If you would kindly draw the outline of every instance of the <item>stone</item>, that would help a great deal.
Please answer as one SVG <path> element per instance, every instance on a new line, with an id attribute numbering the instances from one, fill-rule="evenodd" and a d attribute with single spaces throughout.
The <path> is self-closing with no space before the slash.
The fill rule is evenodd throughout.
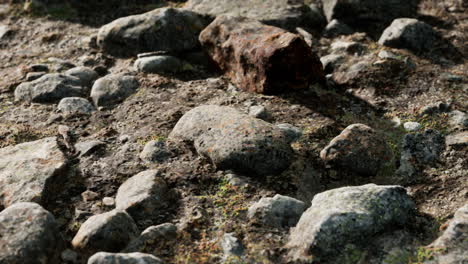
<path id="1" fill-rule="evenodd" d="M 115 205 L 115 199 L 111 197 L 104 197 L 102 201 L 102 203 L 106 206 L 110 207 L 114 207 Z"/>
<path id="2" fill-rule="evenodd" d="M 7 36 L 11 31 L 12 33 L 12 31 L 8 26 L 4 25 L 0 25 L 0 40 Z"/>
<path id="3" fill-rule="evenodd" d="M 91 87 L 93 83 L 100 76 L 94 70 L 88 67 L 84 67 L 80 66 L 82 67 L 76 67 L 68 70 L 64 73 L 67 75 L 73 76 L 81 80 L 82 86 L 89 87 Z"/>
<path id="4" fill-rule="evenodd" d="M 139 173 L 126 180 L 118 189 L 116 197 L 116 208 L 119 210 L 125 210 L 136 220 L 148 218 L 148 215 L 159 215 L 163 210 L 169 206 L 170 202 L 170 197 L 168 194 L 169 190 L 159 171 L 157 170 L 148 170 Z"/>
<path id="5" fill-rule="evenodd" d="M 87 264 L 124 264 L 122 263 L 129 264 L 163 264 L 164 262 L 160 259 L 150 254 L 142 253 L 114 253 L 100 252 L 95 254 L 89 258 Z"/>
<path id="6" fill-rule="evenodd" d="M 26 76 L 26 81 L 29 82 L 36 80 L 47 74 L 46 72 L 29 72 Z"/>
<path id="7" fill-rule="evenodd" d="M 468 145 L 468 131 L 462 131 L 464 132 L 459 132 L 451 134 L 447 136 L 445 141 L 447 146 L 454 147 L 463 147 Z"/>
<path id="8" fill-rule="evenodd" d="M 321 62 L 318 57 L 299 35 L 290 33 L 282 29 L 265 25 L 255 20 L 239 17 L 219 16 L 206 28 L 202 31 L 199 38 L 202 45 L 214 61 L 234 85 L 245 91 L 267 94 L 275 94 L 290 91 L 305 89 L 311 84 L 319 82 L 324 84 L 325 78 Z"/>
<path id="9" fill-rule="evenodd" d="M 414 132 L 419 130 L 422 127 L 420 123 L 416 122 L 406 122 L 403 124 L 403 128 L 404 127 L 406 131 L 410 132 Z"/>
<path id="10" fill-rule="evenodd" d="M 80 157 L 82 157 L 87 156 L 91 154 L 96 150 L 101 147 L 105 145 L 105 143 L 99 140 L 87 140 L 85 141 L 81 141 L 75 144 L 75 148 Z"/>
<path id="11" fill-rule="evenodd" d="M 312 8 L 304 4 L 304 1 L 296 0 L 238 0 L 234 1 L 228 0 L 189 0 L 184 8 L 198 13 L 205 14 L 215 17 L 223 15 L 237 17 L 245 17 L 250 19 L 254 19 L 266 24 L 286 29 L 290 31 L 294 31 L 296 27 L 302 27 L 309 31 L 320 31 L 326 23 L 322 14 L 321 10 Z"/>
<path id="12" fill-rule="evenodd" d="M 342 35 L 349 35 L 354 33 L 353 28 L 352 30 L 349 26 L 342 22 L 336 19 L 331 20 L 325 28 L 325 29 L 323 33 L 324 36 L 330 38 L 336 37 Z"/>
<path id="13" fill-rule="evenodd" d="M 20 202 L 12 205 L 0 212 L 0 263 L 13 264 L 56 263 L 58 255 L 56 251 L 59 245 L 59 241 L 58 225 L 53 215 L 36 203 L 24 202 Z"/>
<path id="14" fill-rule="evenodd" d="M 378 57 L 381 59 L 399 59 L 399 55 L 396 54 L 390 51 L 386 50 L 383 50 L 378 53 Z"/>
<path id="15" fill-rule="evenodd" d="M 277 194 L 271 198 L 263 198 L 249 207 L 247 215 L 249 219 L 261 222 L 262 224 L 278 228 L 285 227 L 291 227 L 296 225 L 299 219 L 306 208 L 305 203 L 296 199 L 281 195 Z"/>
<path id="16" fill-rule="evenodd" d="M 59 177 L 63 177 L 62 174 L 66 168 L 68 160 L 60 148 L 55 137 L 50 137 L 35 141 L 19 144 L 15 146 L 11 146 L 0 149 L 0 206 L 7 207 L 18 202 L 35 202 L 43 204 L 51 194 L 52 185 L 60 180 Z"/>
<path id="17" fill-rule="evenodd" d="M 314 256 L 320 259 L 340 255 L 344 246 L 351 244 L 358 245 L 367 245 L 370 238 L 386 230 L 391 230 L 403 226 L 411 221 L 415 211 L 415 206 L 402 186 L 380 186 L 373 184 L 369 184 L 361 186 L 345 187 L 334 189 L 320 193 L 314 196 L 311 207 L 302 215 L 296 227 L 292 229 L 287 246 L 290 250 L 290 258 L 297 260 L 306 260 Z"/>
<path id="18" fill-rule="evenodd" d="M 158 243 L 161 241 L 168 241 L 173 240 L 177 238 L 177 228 L 174 224 L 168 223 L 164 223 L 166 224 L 162 224 L 155 226 L 151 226 L 146 229 L 141 233 L 139 237 L 131 241 L 127 247 L 122 252 L 140 252 L 145 251 L 147 246 L 153 245 Z"/>
<path id="19" fill-rule="evenodd" d="M 449 118 L 449 124 L 456 129 L 464 129 L 468 128 L 468 115 L 464 112 L 457 110 L 455 110 L 449 113 L 450 120 Z"/>
<path id="20" fill-rule="evenodd" d="M 56 72 L 60 72 L 68 70 L 76 67 L 77 66 L 69 61 L 58 58 L 52 57 L 51 57 L 46 60 L 51 64 L 52 68 L 52 70 Z"/>
<path id="21" fill-rule="evenodd" d="M 365 48 L 365 46 L 358 42 L 350 41 L 345 41 L 340 40 L 333 42 L 331 45 L 331 51 L 335 54 L 345 52 L 351 55 L 360 54 L 362 53 Z"/>
<path id="22" fill-rule="evenodd" d="M 251 106 L 249 109 L 249 115 L 254 117 L 257 118 L 264 120 L 268 117 L 268 113 L 265 107 L 264 106 L 260 106 L 256 105 L 255 106 Z"/>
<path id="23" fill-rule="evenodd" d="M 57 107 L 58 111 L 62 113 L 67 116 L 80 115 L 89 115 L 96 111 L 95 107 L 90 103 L 87 99 L 79 97 L 67 97 L 60 100 L 60 101 Z"/>
<path id="24" fill-rule="evenodd" d="M 166 143 L 164 141 L 152 140 L 145 144 L 143 151 L 139 154 L 140 159 L 144 161 L 149 163 L 156 162 L 162 162 L 170 158 L 171 154 L 167 149 L 166 147 Z"/>
<path id="25" fill-rule="evenodd" d="M 177 58 L 173 56 L 163 55 L 158 56 L 143 57 L 136 60 L 134 66 L 138 71 L 146 73 L 176 73 L 181 71 L 183 67 L 183 62 Z"/>
<path id="26" fill-rule="evenodd" d="M 62 251 L 61 255 L 61 259 L 65 262 L 77 263 L 78 261 L 78 253 L 70 249 L 65 249 L 67 250 Z"/>
<path id="27" fill-rule="evenodd" d="M 136 78 L 132 76 L 121 74 L 112 74 L 101 78 L 97 80 L 94 84 L 92 88 L 90 97 L 91 97 L 95 105 L 99 107 L 111 106 L 119 103 L 124 100 L 136 91 L 139 85 L 139 84 Z"/>
<path id="28" fill-rule="evenodd" d="M 47 72 L 45 73 L 49 72 L 49 68 L 48 65 L 44 64 L 35 64 L 28 66 L 28 71 L 35 72 Z"/>
<path id="29" fill-rule="evenodd" d="M 393 161 L 393 152 L 382 135 L 366 125 L 362 124 L 352 124 L 346 128 L 336 137 L 320 152 L 320 156 L 323 161 L 330 164 L 348 169 L 363 175 L 377 175 L 388 163 Z"/>
<path id="30" fill-rule="evenodd" d="M 435 115 L 437 114 L 449 112 L 451 108 L 451 105 L 447 103 L 439 101 L 430 104 L 423 107 L 419 110 L 419 114 L 420 116 L 429 115 Z"/>
<path id="31" fill-rule="evenodd" d="M 86 94 L 86 89 L 81 85 L 81 81 L 75 77 L 62 74 L 53 73 L 51 74 L 47 74 L 33 81 L 21 83 L 15 90 L 15 101 L 22 101 L 40 103 L 54 103 L 66 97 L 83 96 Z"/>
<path id="32" fill-rule="evenodd" d="M 344 61 L 346 57 L 344 55 L 340 54 L 330 54 L 320 58 L 321 61 L 323 65 L 324 71 L 326 74 L 331 73 L 340 66 L 340 64 Z"/>
<path id="33" fill-rule="evenodd" d="M 83 201 L 87 202 L 95 200 L 99 197 L 99 194 L 95 192 L 88 190 L 86 191 L 82 193 L 81 192 L 81 196 L 83 200 Z"/>
<path id="34" fill-rule="evenodd" d="M 220 244 L 224 254 L 224 258 L 226 259 L 230 256 L 235 256 L 239 257 L 243 255 L 244 253 L 244 248 L 240 240 L 233 235 L 233 233 L 225 233 L 222 238 Z"/>
<path id="35" fill-rule="evenodd" d="M 302 131 L 301 129 L 290 124 L 284 123 L 279 123 L 281 124 L 276 124 L 275 126 L 282 131 L 286 138 L 289 143 L 295 142 L 295 141 L 299 140 L 302 136 Z"/>
<path id="36" fill-rule="evenodd" d="M 177 123 L 168 138 L 172 140 L 185 140 L 194 143 L 195 148 L 199 154 L 209 157 L 216 167 L 222 170 L 232 170 L 236 172 L 257 175 L 268 175 L 280 173 L 290 165 L 293 157 L 293 152 L 288 140 L 282 131 L 271 124 L 239 112 L 233 108 L 221 106 L 209 105 L 203 105 L 195 108 L 186 113 Z"/>
<path id="37" fill-rule="evenodd" d="M 399 18 L 394 20 L 390 26 L 383 32 L 378 42 L 379 44 L 394 48 L 405 48 L 417 52 L 428 51 L 432 49 L 438 37 L 437 34 L 430 25 L 416 19 L 406 18 Z"/>
<path id="38" fill-rule="evenodd" d="M 232 173 L 229 173 L 225 175 L 225 178 L 230 185 L 239 187 L 244 188 L 248 186 L 249 186 L 249 179 L 245 177 Z"/>
<path id="39" fill-rule="evenodd" d="M 138 229 L 132 218 L 124 211 L 112 210 L 112 211 L 97 215 L 95 215 L 86 220 L 81 226 L 71 243 L 75 249 L 89 253 L 94 253 L 100 251 L 117 252 L 125 248 L 129 241 L 137 237 L 138 233 Z"/>
<path id="40" fill-rule="evenodd" d="M 136 55 L 140 53 L 156 51 L 181 52 L 189 51 L 199 47 L 198 36 L 200 32 L 210 21 L 199 14 L 186 10 L 171 8 L 160 8 L 143 14 L 136 15 L 120 18 L 100 28 L 97 38 L 97 43 L 100 48 L 112 54 L 121 55 Z"/>

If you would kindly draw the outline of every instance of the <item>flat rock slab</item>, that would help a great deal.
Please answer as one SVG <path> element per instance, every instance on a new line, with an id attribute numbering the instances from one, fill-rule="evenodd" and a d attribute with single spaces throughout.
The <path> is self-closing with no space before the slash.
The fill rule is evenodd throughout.
<path id="1" fill-rule="evenodd" d="M 145 264 L 163 264 L 164 262 L 160 259 L 150 254 L 142 253 L 114 253 L 100 252 L 95 254 L 88 260 L 87 264 Z"/>
<path id="2" fill-rule="evenodd" d="M 59 239 L 58 234 L 58 226 L 53 215 L 36 203 L 17 203 L 0 212 L 0 263 L 11 264 L 26 264 L 49 263 L 57 263 L 55 257 L 58 255 L 56 251 Z"/>
<path id="3" fill-rule="evenodd" d="M 50 137 L 39 140 L 25 143 L 0 149 L 0 205 L 6 207 L 17 202 L 33 202 L 42 203 L 47 195 L 47 189 L 56 177 L 60 177 L 60 173 L 65 169 L 68 160 L 60 149 L 56 137 Z"/>
<path id="4" fill-rule="evenodd" d="M 157 51 L 182 52 L 192 50 L 199 47 L 198 36 L 200 32 L 209 22 L 209 20 L 198 14 L 190 11 L 172 8 L 160 8 L 143 14 L 120 18 L 102 27 L 99 31 L 97 38 L 97 43 L 101 48 L 107 52 L 118 55 L 135 55 L 146 52 Z"/>
<path id="5" fill-rule="evenodd" d="M 199 38 L 202 45 L 211 57 L 230 79 L 232 83 L 245 91 L 267 94 L 272 94 L 308 88 L 310 84 L 324 81 L 323 68 L 319 58 L 299 35 L 290 33 L 279 28 L 263 24 L 255 20 L 239 17 L 219 16 L 207 28 L 202 31 Z"/>

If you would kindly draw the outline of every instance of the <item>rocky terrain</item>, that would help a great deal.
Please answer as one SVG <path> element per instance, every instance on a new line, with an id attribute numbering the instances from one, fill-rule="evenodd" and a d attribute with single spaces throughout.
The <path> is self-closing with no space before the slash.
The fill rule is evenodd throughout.
<path id="1" fill-rule="evenodd" d="M 257 263 L 468 264 L 468 3 L 463 0 L 281 0 L 95 1 L 13 0 L 0 3 L 0 264 L 50 264 Z"/>

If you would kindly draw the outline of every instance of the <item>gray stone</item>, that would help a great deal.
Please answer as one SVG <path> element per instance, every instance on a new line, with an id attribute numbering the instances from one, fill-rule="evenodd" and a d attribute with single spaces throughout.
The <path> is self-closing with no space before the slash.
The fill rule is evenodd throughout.
<path id="1" fill-rule="evenodd" d="M 11 30 L 8 26 L 4 25 L 0 25 L 0 40 L 8 35 L 11 31 Z"/>
<path id="2" fill-rule="evenodd" d="M 36 80 L 47 74 L 47 72 L 29 72 L 26 76 L 26 81 L 29 82 Z"/>
<path id="3" fill-rule="evenodd" d="M 352 55 L 359 54 L 361 54 L 365 48 L 365 46 L 359 42 L 338 40 L 334 42 L 331 45 L 331 51 L 335 54 L 341 53 L 345 52 Z"/>
<path id="4" fill-rule="evenodd" d="M 324 31 L 323 34 L 326 37 L 332 38 L 335 37 L 342 35 L 349 35 L 354 33 L 353 28 L 352 30 L 349 26 L 342 22 L 336 19 L 333 19 L 333 20 L 329 22 Z"/>
<path id="5" fill-rule="evenodd" d="M 349 244 L 366 245 L 373 236 L 386 230 L 397 228 L 410 222 L 414 212 L 414 204 L 410 199 L 403 187 L 399 186 L 378 186 L 374 184 L 362 185 L 364 186 L 345 187 L 334 189 L 315 195 L 311 206 L 301 217 L 297 225 L 292 231 L 287 246 L 290 250 L 290 257 L 294 259 L 305 260 L 313 256 L 318 258 L 336 256 L 343 252 L 342 248 Z"/>
<path id="6" fill-rule="evenodd" d="M 467 146 L 468 144 L 468 131 L 464 131 L 462 132 L 454 133 L 447 136 L 446 139 L 446 145 L 452 147 L 460 147 Z"/>
<path id="7" fill-rule="evenodd" d="M 290 124 L 284 123 L 280 123 L 282 124 L 276 124 L 275 126 L 282 131 L 286 138 L 289 143 L 295 142 L 296 141 L 302 137 L 302 131 L 301 129 Z"/>
<path id="8" fill-rule="evenodd" d="M 173 240 L 177 238 L 177 228 L 174 224 L 167 223 L 155 226 L 151 226 L 146 229 L 141 233 L 139 237 L 131 241 L 127 247 L 122 252 L 140 252 L 145 251 L 147 246 L 153 245 L 161 242 L 162 241 L 166 241 Z"/>
<path id="9" fill-rule="evenodd" d="M 73 68 L 77 66 L 66 60 L 61 59 L 59 58 L 51 57 L 47 59 L 50 64 L 52 64 L 52 70 L 56 72 L 60 72 L 68 70 Z"/>
<path id="10" fill-rule="evenodd" d="M 224 258 L 226 259 L 230 256 L 236 256 L 241 257 L 244 253 L 244 248 L 240 240 L 237 238 L 231 233 L 225 233 L 222 238 L 220 243 L 224 254 Z"/>
<path id="11" fill-rule="evenodd" d="M 330 54 L 320 58 L 321 61 L 323 65 L 324 71 L 326 74 L 331 73 L 340 66 L 341 63 L 345 60 L 345 56 L 341 54 Z"/>
<path id="12" fill-rule="evenodd" d="M 173 56 L 163 55 L 158 56 L 143 57 L 136 60 L 134 66 L 138 71 L 148 73 L 176 73 L 181 71 L 183 67 L 183 62 L 177 58 Z"/>
<path id="13" fill-rule="evenodd" d="M 249 114 L 250 116 L 264 120 L 268 117 L 268 113 L 265 107 L 264 106 L 260 106 L 256 105 L 257 106 L 251 106 L 249 109 Z"/>
<path id="14" fill-rule="evenodd" d="M 33 81 L 21 83 L 15 90 L 15 101 L 21 101 L 43 103 L 54 103 L 66 97 L 83 96 L 86 94 L 87 90 L 81 85 L 81 81 L 76 77 L 60 74 L 52 73 L 54 74 L 47 74 Z"/>
<path id="15" fill-rule="evenodd" d="M 143 14 L 120 18 L 102 27 L 99 31 L 97 38 L 97 44 L 104 50 L 113 54 L 134 55 L 145 52 L 158 51 L 178 52 L 189 51 L 199 47 L 198 36 L 200 32 L 210 21 L 191 11 L 172 8 L 160 8 Z"/>
<path id="16" fill-rule="evenodd" d="M 224 170 L 232 170 L 238 172 L 250 174 L 267 175 L 280 173 L 289 166 L 292 160 L 293 152 L 288 140 L 282 131 L 270 124 L 262 120 L 243 114 L 232 108 L 228 107 L 209 105 L 205 105 L 193 109 L 185 114 L 178 122 L 169 136 L 170 139 L 192 141 L 199 154 L 209 157 L 218 168 Z"/>
<path id="17" fill-rule="evenodd" d="M 71 242 L 74 248 L 89 253 L 94 253 L 100 251 L 116 252 L 125 248 L 129 241 L 137 237 L 138 233 L 138 229 L 132 218 L 124 211 L 113 210 L 109 212 L 97 215 L 91 217 L 84 222 Z"/>
<path id="18" fill-rule="evenodd" d="M 349 169 L 357 173 L 365 175 L 375 175 L 389 163 L 393 161 L 393 153 L 383 136 L 371 128 L 363 124 L 354 124 L 347 127 L 324 148 L 320 154 L 321 159 L 330 164 Z"/>
<path id="19" fill-rule="evenodd" d="M 58 230 L 58 226 L 53 215 L 39 205 L 34 203 L 17 203 L 0 212 L 0 263 L 5 264 L 26 264 L 49 263 L 56 263 L 58 255 L 56 251 L 59 244 Z"/>
<path id="20" fill-rule="evenodd" d="M 242 187 L 240 188 L 247 187 L 249 184 L 249 179 L 245 177 L 232 173 L 229 173 L 225 175 L 225 177 L 229 184 L 233 186 Z"/>
<path id="21" fill-rule="evenodd" d="M 45 202 L 46 196 L 49 195 L 48 190 L 64 170 L 67 164 L 67 157 L 62 153 L 55 137 L 50 137 L 35 141 L 19 144 L 15 146 L 11 146 L 0 149 L 0 206 L 7 207 L 16 202 L 34 202 L 41 203 Z"/>
<path id="22" fill-rule="evenodd" d="M 147 170 L 139 173 L 126 180 L 118 189 L 116 197 L 116 208 L 120 210 L 125 210 L 136 220 L 147 218 L 150 215 L 157 215 L 161 214 L 162 210 L 168 207 L 170 203 L 168 192 L 168 188 L 158 170 Z"/>
<path id="23" fill-rule="evenodd" d="M 87 99 L 79 97 L 67 97 L 62 99 L 59 103 L 57 107 L 58 111 L 68 116 L 69 115 L 89 115 L 96 110 L 95 108 Z"/>
<path id="24" fill-rule="evenodd" d="M 411 132 L 417 131 L 422 127 L 420 123 L 416 122 L 406 122 L 403 124 L 403 128 L 404 127 L 406 131 Z"/>
<path id="25" fill-rule="evenodd" d="M 77 263 L 78 261 L 78 253 L 70 249 L 65 249 L 67 250 L 62 251 L 61 255 L 61 259 L 65 262 L 72 263 Z"/>
<path id="26" fill-rule="evenodd" d="M 468 115 L 464 112 L 457 110 L 453 110 L 455 111 L 450 112 L 449 117 L 450 117 L 449 124 L 453 127 L 457 129 L 464 129 L 468 128 Z"/>
<path id="27" fill-rule="evenodd" d="M 390 26 L 383 32 L 378 42 L 379 44 L 395 48 L 406 48 L 415 52 L 428 51 L 433 47 L 437 39 L 437 34 L 430 25 L 416 19 L 406 18 L 400 18 L 394 20 Z"/>
<path id="28" fill-rule="evenodd" d="M 93 69 L 86 67 L 75 67 L 65 72 L 66 75 L 74 76 L 75 77 L 81 80 L 82 86 L 91 87 L 93 83 L 99 76 Z"/>
<path id="29" fill-rule="evenodd" d="M 248 212 L 248 216 L 251 220 L 258 221 L 266 225 L 279 228 L 284 227 L 288 227 L 295 226 L 302 214 L 306 208 L 305 203 L 296 199 L 289 197 L 277 194 L 272 198 L 263 198 L 249 207 Z"/>
<path id="30" fill-rule="evenodd" d="M 163 264 L 164 262 L 160 259 L 150 254 L 142 253 L 114 253 L 100 252 L 95 254 L 89 258 L 87 264 Z"/>
<path id="31" fill-rule="evenodd" d="M 75 148 L 77 152 L 80 156 L 81 157 L 89 155 L 97 149 L 105 145 L 105 143 L 99 140 L 88 140 L 84 141 L 81 141 L 75 144 Z"/>
<path id="32" fill-rule="evenodd" d="M 124 100 L 136 91 L 139 85 L 137 79 L 132 76 L 120 74 L 112 74 L 107 76 L 106 76 L 99 79 L 95 82 L 92 88 L 90 97 L 91 97 L 95 105 L 99 107 L 104 106 L 111 106 L 115 104 L 119 103 Z"/>
<path id="33" fill-rule="evenodd" d="M 103 205 L 110 207 L 114 207 L 115 205 L 115 199 L 111 197 L 104 197 L 102 200 Z"/>
<path id="34" fill-rule="evenodd" d="M 378 53 L 378 57 L 381 59 L 400 59 L 399 55 L 396 54 L 390 51 L 384 50 L 383 50 Z"/>
<path id="35" fill-rule="evenodd" d="M 161 162 L 167 159 L 171 156 L 171 153 L 167 150 L 165 141 L 152 140 L 145 144 L 143 151 L 139 154 L 140 159 L 144 161 L 149 163 L 156 162 Z"/>

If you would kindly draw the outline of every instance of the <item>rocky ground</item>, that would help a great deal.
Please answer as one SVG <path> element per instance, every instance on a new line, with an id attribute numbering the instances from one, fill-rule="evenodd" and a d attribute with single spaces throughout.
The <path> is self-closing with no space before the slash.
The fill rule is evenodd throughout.
<path id="1" fill-rule="evenodd" d="M 0 236 L 0 264 L 39 263 L 421 263 L 468 263 L 467 245 L 468 151 L 468 5 L 464 0 L 306 1 L 267 0 L 111 1 L 14 1 L 0 1 Z"/>

